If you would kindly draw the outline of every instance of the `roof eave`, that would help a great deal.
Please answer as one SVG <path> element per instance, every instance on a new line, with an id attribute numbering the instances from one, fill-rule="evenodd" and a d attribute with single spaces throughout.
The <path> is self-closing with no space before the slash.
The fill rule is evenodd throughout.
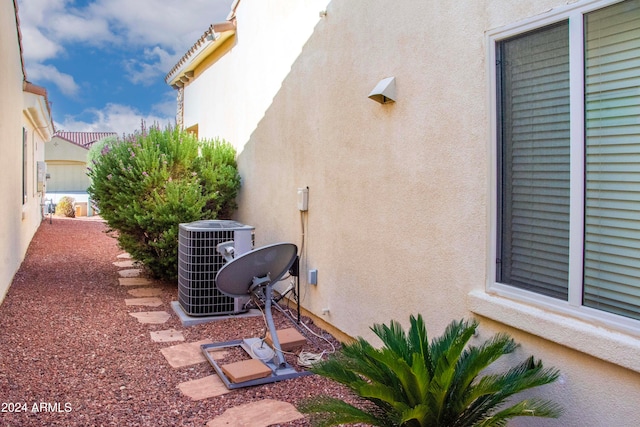
<path id="1" fill-rule="evenodd" d="M 236 34 L 236 30 L 235 23 L 230 21 L 211 25 L 209 28 L 200 38 L 178 62 L 165 77 L 165 82 L 176 89 L 183 86 L 193 75 L 194 70 L 209 56 L 214 52 L 219 49 L 224 42 Z"/>
<path id="2" fill-rule="evenodd" d="M 52 137 L 55 131 L 55 127 L 51 116 L 51 112 L 46 89 L 45 88 L 34 84 L 27 81 L 23 81 L 23 92 L 33 96 L 29 100 L 25 99 L 23 111 L 32 123 L 37 131 L 45 141 L 49 141 Z"/>

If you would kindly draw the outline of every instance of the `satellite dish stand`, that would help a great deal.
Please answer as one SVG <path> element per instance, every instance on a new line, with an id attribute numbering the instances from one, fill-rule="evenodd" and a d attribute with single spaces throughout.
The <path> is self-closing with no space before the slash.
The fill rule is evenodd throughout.
<path id="1" fill-rule="evenodd" d="M 232 260 L 221 268 L 216 277 L 216 285 L 221 292 L 233 297 L 264 293 L 265 305 L 264 315 L 273 346 L 273 350 L 260 338 L 248 338 L 212 344 L 205 344 L 200 347 L 204 355 L 228 389 L 233 389 L 281 381 L 312 374 L 308 371 L 297 371 L 287 363 L 282 352 L 271 310 L 272 305 L 273 285 L 278 282 L 291 267 L 297 255 L 297 246 L 286 242 L 262 247 L 246 253 Z M 252 358 L 248 361 L 240 362 L 235 364 L 220 366 L 212 355 L 215 351 L 231 347 L 240 347 Z M 248 379 L 241 381 L 235 378 L 230 366 L 246 362 L 257 369 L 255 375 L 249 373 L 245 376 L 238 377 Z M 263 366 L 251 360 L 262 362 Z"/>

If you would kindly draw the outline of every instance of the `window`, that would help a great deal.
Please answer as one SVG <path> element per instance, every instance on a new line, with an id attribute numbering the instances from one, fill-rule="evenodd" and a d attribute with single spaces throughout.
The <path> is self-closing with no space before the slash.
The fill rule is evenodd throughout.
<path id="1" fill-rule="evenodd" d="M 28 172 L 27 141 L 28 143 L 27 130 L 23 128 L 22 154 L 22 205 L 26 204 L 28 199 L 27 188 Z"/>
<path id="2" fill-rule="evenodd" d="M 553 300 L 594 317 L 640 320 L 640 0 L 584 2 L 536 23 L 508 29 L 491 37 L 495 57 L 496 121 L 496 202 L 495 289 L 510 289 L 546 301 Z"/>

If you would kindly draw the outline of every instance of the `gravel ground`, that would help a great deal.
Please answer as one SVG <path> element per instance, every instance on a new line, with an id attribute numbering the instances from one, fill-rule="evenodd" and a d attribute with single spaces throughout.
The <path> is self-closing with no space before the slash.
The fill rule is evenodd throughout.
<path id="1" fill-rule="evenodd" d="M 116 240 L 106 234 L 106 225 L 100 221 L 54 218 L 53 223 L 43 222 L 33 239 L 26 256 L 0 309 L 0 426 L 202 426 L 231 407 L 267 398 L 272 398 L 296 404 L 303 398 L 319 394 L 327 394 L 347 400 L 353 399 L 347 391 L 336 383 L 315 375 L 259 386 L 235 390 L 224 395 L 195 402 L 181 393 L 177 387 L 180 383 L 215 373 L 207 362 L 175 370 L 167 362 L 159 349 L 180 343 L 156 343 L 150 340 L 150 332 L 173 328 L 183 331 L 186 343 L 206 339 L 216 342 L 264 335 L 265 327 L 262 317 L 224 320 L 183 328 L 169 303 L 177 300 L 177 283 L 161 283 L 163 305 L 157 308 L 126 306 L 124 300 L 130 287 L 119 286 L 117 268 L 112 264 L 120 252 Z M 164 310 L 172 314 L 170 321 L 160 325 L 141 324 L 128 312 Z M 304 350 L 314 352 L 331 349 L 323 340 L 315 339 Z M 278 328 L 293 326 L 284 316 L 274 310 L 274 317 Z M 310 422 L 305 418 L 282 426 L 307 426 Z M 302 318 L 316 331 L 321 332 L 308 319 Z M 333 344 L 338 344 L 330 335 L 323 333 Z"/>

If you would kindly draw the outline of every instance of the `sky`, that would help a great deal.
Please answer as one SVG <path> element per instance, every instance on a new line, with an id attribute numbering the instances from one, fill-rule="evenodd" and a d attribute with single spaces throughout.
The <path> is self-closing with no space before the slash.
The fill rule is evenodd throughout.
<path id="1" fill-rule="evenodd" d="M 162 126 L 175 123 L 177 93 L 163 79 L 178 61 L 212 24 L 225 21 L 230 11 L 232 0 L 17 0 L 27 80 L 47 89 L 56 130 L 110 132 L 127 135 L 139 130 L 143 119 L 147 126 L 157 123 Z"/>

